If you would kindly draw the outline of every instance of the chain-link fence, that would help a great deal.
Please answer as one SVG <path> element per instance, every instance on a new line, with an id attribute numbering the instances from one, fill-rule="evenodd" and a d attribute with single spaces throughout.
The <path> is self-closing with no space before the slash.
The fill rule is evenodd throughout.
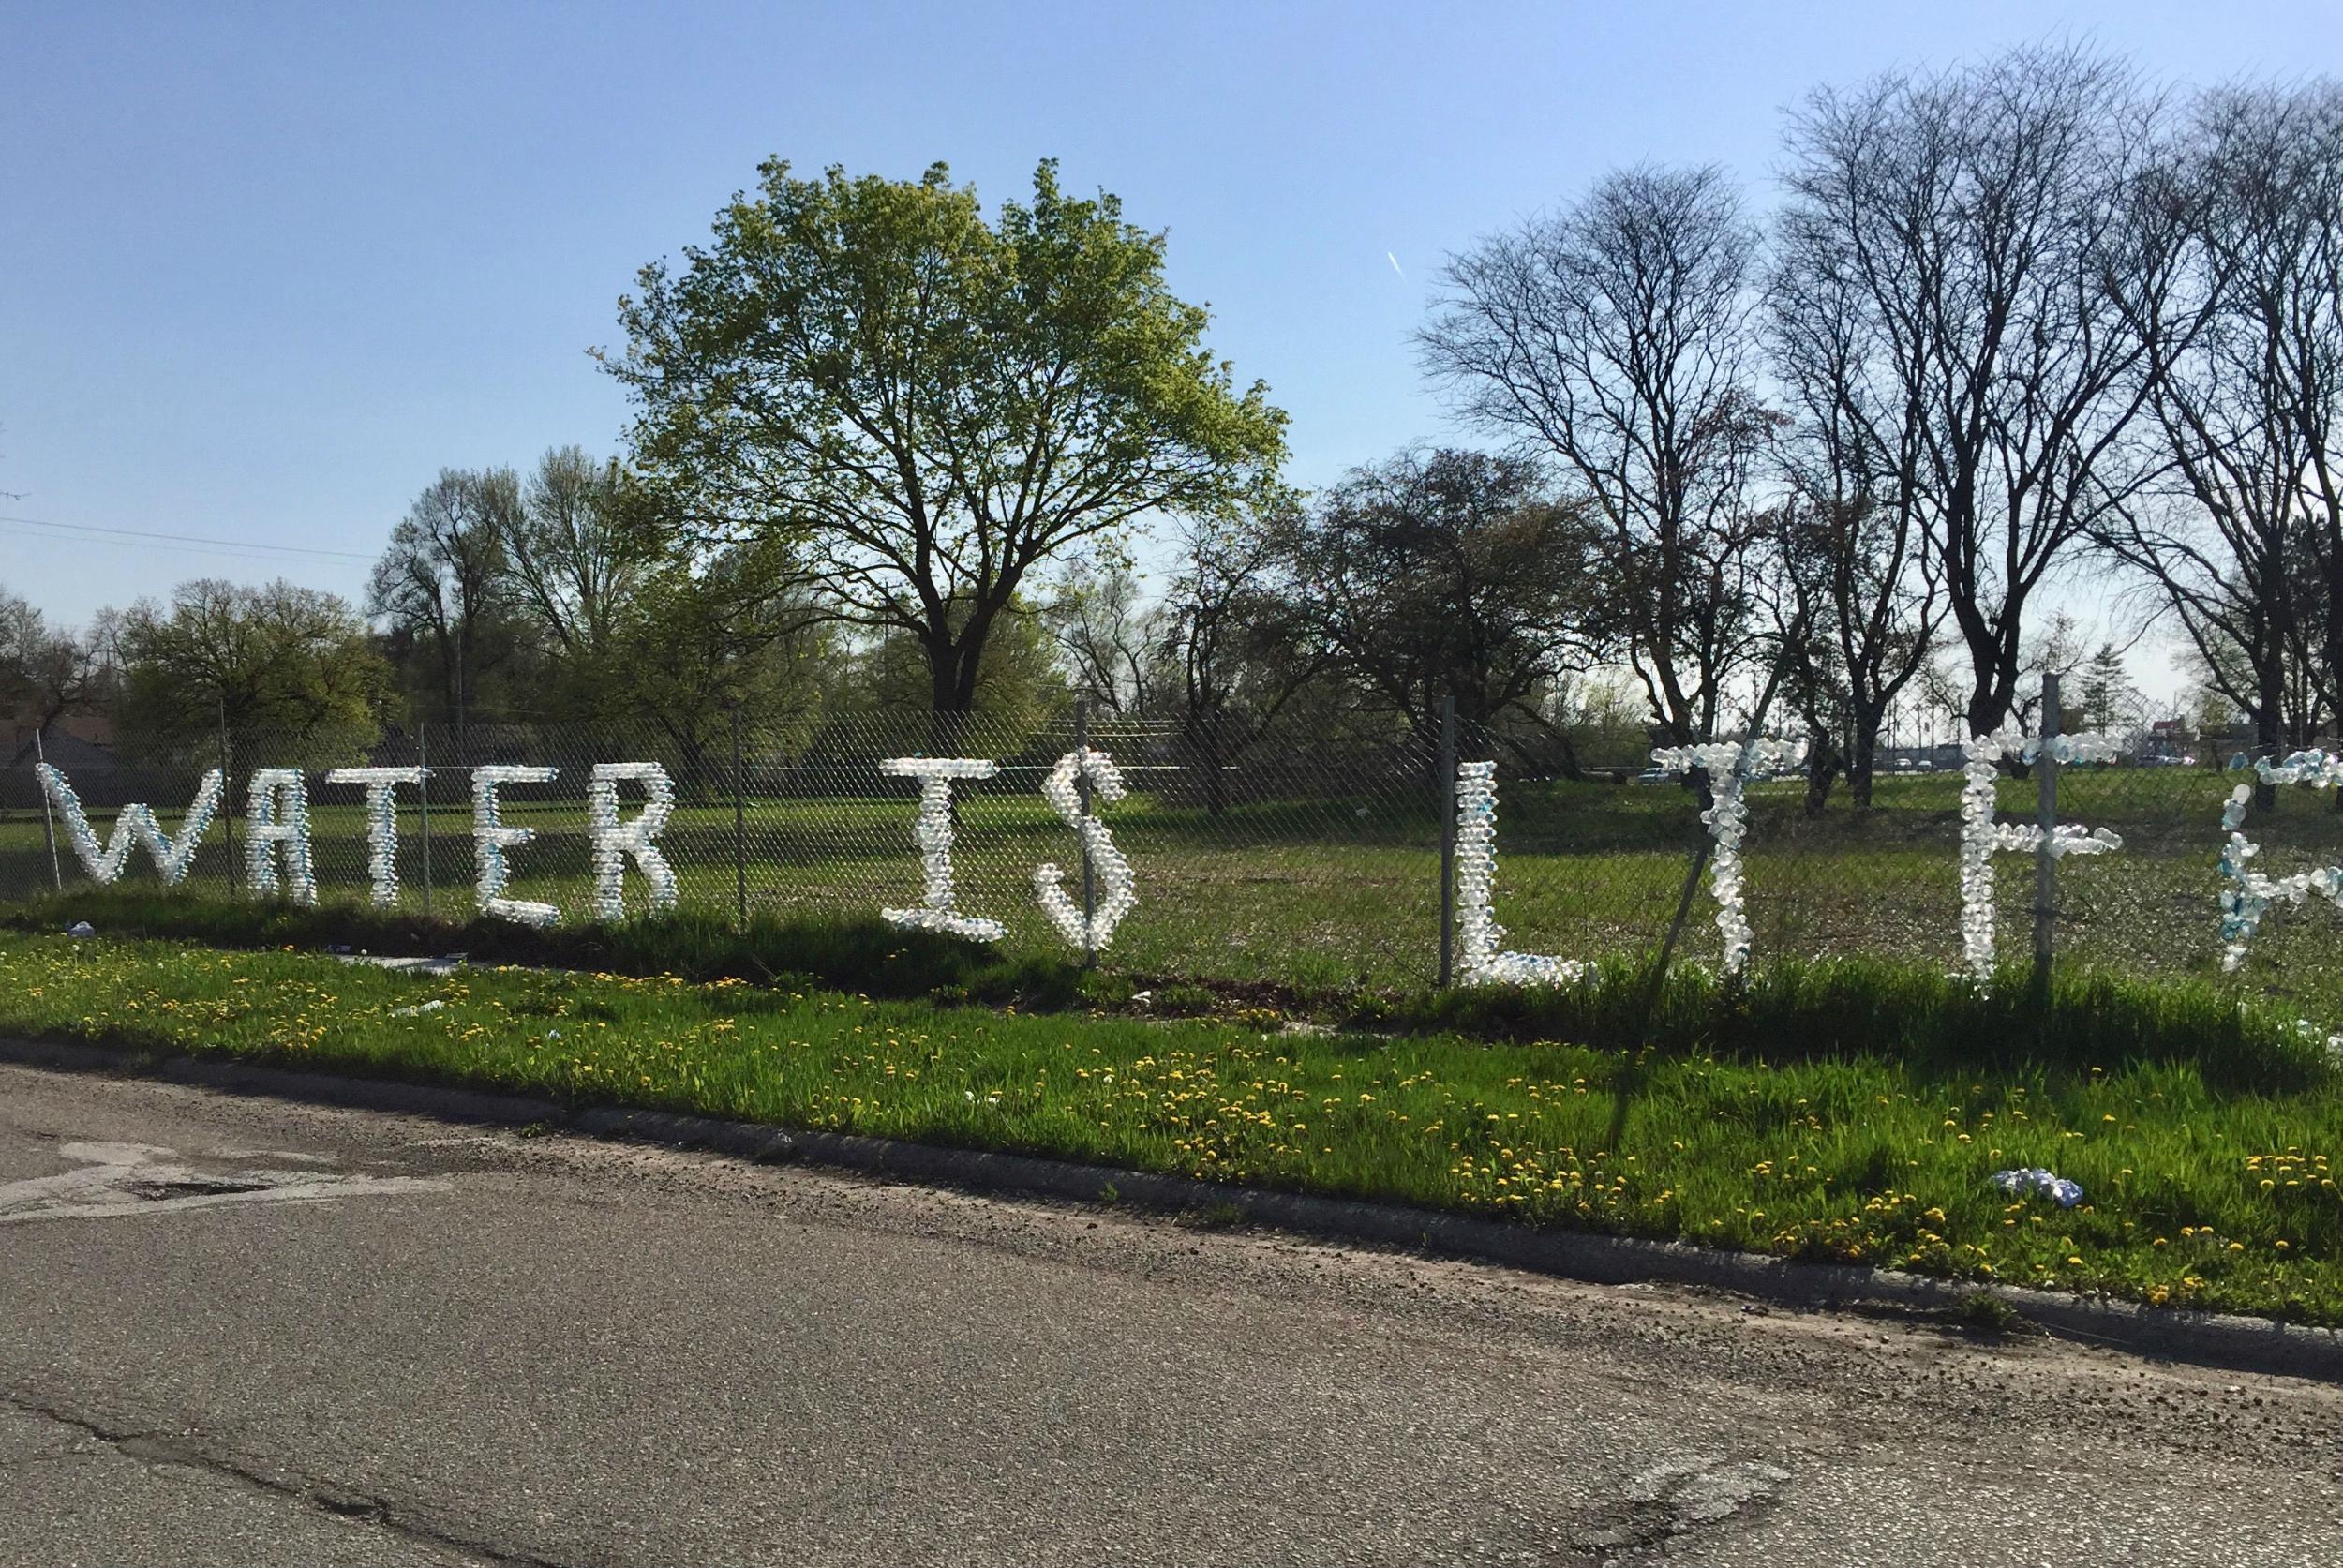
<path id="1" fill-rule="evenodd" d="M 2241 784 L 2253 791 L 2238 827 L 2257 849 L 2246 866 L 2270 878 L 2343 866 L 2343 790 L 2259 783 L 2254 754 L 2207 750 L 2057 768 L 2054 820 L 2115 835 L 2120 850 L 2059 858 L 2051 892 L 2051 940 L 2061 958 L 2133 973 L 2215 977 L 2224 972 L 2225 809 Z M 1802 771 L 1748 784 L 1743 887 L 1754 957 L 1890 956 L 1956 966 L 1962 963 L 1962 751 L 1948 746 L 1885 748 L 1863 807 L 1842 778 L 1821 800 Z M 1500 757 L 1496 913 L 1513 948 L 1580 958 L 1649 948 L 1665 934 L 1704 834 L 1703 801 L 1684 780 L 1657 771 L 1575 778 L 1529 764 L 1512 768 Z M 2300 902 L 2274 902 L 2248 942 L 2239 976 L 2330 1023 L 2343 1008 L 2343 914 L 2313 887 Z M 2004 961 L 2024 963 L 2033 949 L 2037 897 L 2037 856 L 2007 849 L 1991 857 L 1995 950 Z M 2039 767 L 2003 768 L 1992 787 L 1995 821 L 2020 827 L 2038 824 L 2044 782 Z M 1678 951 L 1712 963 L 1723 955 L 1716 905 L 1705 876 Z"/>
<path id="2" fill-rule="evenodd" d="M 195 847 L 187 884 L 199 891 L 252 894 L 241 850 L 248 771 L 259 765 L 306 768 L 313 861 L 321 901 L 365 903 L 373 885 L 364 788 L 324 781 L 331 766 L 425 767 L 429 784 L 396 789 L 398 907 L 462 918 L 475 912 L 472 769 L 522 762 L 555 768 L 550 783 L 500 785 L 501 819 L 536 836 L 510 853 L 509 898 L 553 903 L 570 922 L 590 918 L 592 875 L 586 789 L 595 762 L 659 761 L 675 782 L 676 808 L 658 839 L 684 906 L 723 918 L 869 913 L 923 902 L 918 779 L 882 771 L 886 759 L 917 754 L 991 758 L 999 773 L 952 784 L 952 868 L 957 909 L 1003 923 L 1010 950 L 1070 951 L 1037 899 L 1035 869 L 1054 862 L 1080 899 L 1082 840 L 1042 795 L 1044 778 L 1082 740 L 1113 758 L 1128 794 L 1096 809 L 1137 874 L 1137 901 L 1101 961 L 1147 978 L 1322 988 L 1412 988 L 1435 981 L 1440 958 L 1443 831 L 1455 808 L 1439 735 L 1238 745 L 1172 724 L 1066 714 L 1042 723 L 840 720 L 773 734 L 652 724 L 432 724 L 360 748 L 291 736 L 249 736 L 134 763 L 80 754 L 64 769 L 101 844 L 125 804 L 145 801 L 172 834 L 205 769 L 227 765 L 228 800 Z M 1861 808 L 1842 781 L 1816 810 L 1802 774 L 1750 784 L 1745 903 L 1755 957 L 1876 954 L 1955 963 L 1962 958 L 1960 753 L 1889 748 Z M 1464 724 L 1447 738 L 1457 760 L 1498 764 L 1497 915 L 1512 948 L 1580 959 L 1648 949 L 1665 932 L 1707 829 L 1696 790 L 1625 756 L 1595 758 Z M 2246 774 L 2208 753 L 2060 769 L 2058 819 L 2119 834 L 2119 853 L 2065 859 L 2056 870 L 2054 939 L 2061 954 L 2137 972 L 2220 973 L 2223 809 Z M 2343 991 L 2343 916 L 2316 892 L 2266 916 L 2240 973 L 2324 1019 Z M 0 899 L 88 883 L 72 839 L 24 757 L 0 771 Z M 2283 784 L 2261 790 L 2242 822 L 2269 876 L 2343 864 L 2342 791 Z M 2036 858 L 2005 852 L 1992 860 L 2000 953 L 2021 961 L 2031 948 Z M 1679 951 L 1713 963 L 1721 956 L 1715 904 L 1704 879 Z M 1994 788 L 2001 821 L 2037 820 L 2038 778 L 2004 776 Z M 649 885 L 629 869 L 629 910 L 646 907 Z M 152 862 L 134 851 L 124 882 L 153 881 Z"/>

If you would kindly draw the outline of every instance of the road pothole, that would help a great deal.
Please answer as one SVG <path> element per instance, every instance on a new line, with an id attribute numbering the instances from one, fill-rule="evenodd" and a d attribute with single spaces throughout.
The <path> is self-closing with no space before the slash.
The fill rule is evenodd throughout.
<path id="1" fill-rule="evenodd" d="M 1573 1544 L 1583 1549 L 1626 1553 L 1657 1546 L 1695 1531 L 1715 1527 L 1770 1503 L 1792 1476 L 1783 1467 L 1754 1459 L 1725 1459 L 1711 1456 L 1686 1456 L 1653 1466 L 1627 1481 L 1617 1502 L 1604 1507 L 1573 1533 Z"/>
<path id="2" fill-rule="evenodd" d="M 161 1201 L 196 1196 L 210 1196 L 262 1191 L 272 1185 L 266 1182 L 221 1178 L 192 1177 L 181 1179 L 137 1181 L 125 1184 L 120 1189 L 128 1196 L 144 1201 Z"/>
<path id="3" fill-rule="evenodd" d="M 75 1217 L 144 1217 L 259 1202 L 293 1202 L 445 1190 L 445 1180 L 340 1172 L 321 1157 L 291 1169 L 255 1167 L 233 1171 L 207 1170 L 180 1160 L 173 1150 L 142 1144 L 82 1141 L 60 1142 L 56 1151 L 75 1168 L 51 1175 L 0 1183 L 0 1223 Z"/>

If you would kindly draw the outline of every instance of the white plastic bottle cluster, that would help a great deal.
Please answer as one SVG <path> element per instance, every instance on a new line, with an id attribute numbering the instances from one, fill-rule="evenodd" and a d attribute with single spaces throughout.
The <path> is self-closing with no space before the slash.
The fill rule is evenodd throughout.
<path id="1" fill-rule="evenodd" d="M 931 930 L 972 940 L 994 941 L 1007 934 L 1001 921 L 963 914 L 957 908 L 953 868 L 954 827 L 950 791 L 954 781 L 987 779 L 999 774 L 999 765 L 992 760 L 974 758 L 901 757 L 884 760 L 879 769 L 886 775 L 918 778 L 921 797 L 914 827 L 915 841 L 920 852 L 923 876 L 922 903 L 911 908 L 881 907 L 881 918 L 896 926 Z"/>
<path id="2" fill-rule="evenodd" d="M 678 881 L 673 868 L 653 842 L 672 814 L 676 799 L 672 780 L 663 766 L 653 761 L 593 764 L 589 784 L 588 820 L 593 883 L 592 906 L 596 919 L 615 923 L 626 919 L 623 882 L 626 863 L 631 858 L 642 871 L 649 886 L 649 907 L 654 913 L 673 909 L 679 901 Z M 645 794 L 644 809 L 631 819 L 620 820 L 618 790 L 620 783 L 639 784 Z"/>
<path id="3" fill-rule="evenodd" d="M 1455 782 L 1456 823 L 1455 861 L 1457 933 L 1457 978 L 1461 984 L 1563 984 L 1575 980 L 1586 971 L 1583 963 L 1547 955 L 1501 950 L 1505 932 L 1494 919 L 1492 902 L 1496 879 L 1497 786 L 1495 762 L 1460 762 Z"/>
<path id="4" fill-rule="evenodd" d="M 1037 866 L 1033 876 L 1036 892 L 1044 911 L 1067 943 L 1089 953 L 1107 948 L 1117 926 L 1136 904 L 1135 872 L 1098 816 L 1083 811 L 1077 785 L 1078 777 L 1088 776 L 1095 799 L 1112 803 L 1127 793 L 1122 773 L 1106 752 L 1084 748 L 1063 755 L 1041 784 L 1041 793 L 1062 818 L 1080 834 L 1096 879 L 1097 897 L 1094 913 L 1086 918 L 1081 905 L 1062 889 L 1067 874 L 1052 862 Z"/>
<path id="5" fill-rule="evenodd" d="M 1461 763 L 1456 773 L 1456 917 L 1464 983 L 1565 983 L 1588 968 L 1576 960 L 1502 949 L 1504 931 L 1495 920 L 1497 786 L 1494 762 Z M 1081 837 L 1097 881 L 1097 905 L 1088 918 L 1064 888 L 1068 874 L 1052 863 L 1035 869 L 1036 895 L 1053 926 L 1071 946 L 1093 951 L 1105 948 L 1136 903 L 1135 872 L 1097 814 L 1084 810 L 1078 784 L 1087 777 L 1097 799 L 1112 802 L 1126 796 L 1124 775 L 1106 753 L 1083 748 L 1062 755 L 1040 785 L 1045 799 Z M 1670 772 L 1706 771 L 1713 782 L 1713 806 L 1701 816 L 1714 842 L 1712 885 L 1726 970 L 1741 969 L 1753 946 L 1746 906 L 1747 783 L 1797 766 L 1803 743 L 1759 739 L 1654 750 L 1654 764 Z M 654 842 L 674 812 L 674 784 L 658 763 L 595 764 L 588 799 L 595 916 L 622 920 L 624 863 L 632 859 L 649 879 L 652 909 L 673 908 L 679 897 L 675 871 Z M 2040 827 L 1996 820 L 1995 793 L 2002 759 L 2039 760 L 2045 743 L 2008 726 L 1965 742 L 1960 854 L 1963 963 L 1974 975 L 1989 976 L 1994 957 L 1993 855 L 2042 848 Z M 146 803 L 123 805 L 102 846 L 65 773 L 44 761 L 36 771 L 82 866 L 100 884 L 117 881 L 134 849 L 145 849 L 168 886 L 183 881 L 226 789 L 220 769 L 206 771 L 175 835 L 166 836 Z M 921 855 L 924 894 L 919 907 L 880 911 L 888 921 L 984 941 L 1005 935 L 1003 923 L 956 909 L 951 784 L 997 776 L 1000 765 L 986 758 L 888 758 L 883 771 L 922 781 L 915 834 Z M 2253 787 L 2239 784 L 2223 808 L 2220 905 L 2225 967 L 2235 968 L 2271 905 L 2321 897 L 2343 909 L 2343 866 L 2326 866 L 2272 878 L 2250 868 L 2260 849 L 2243 831 Z M 307 795 L 301 769 L 265 767 L 251 773 L 247 880 L 254 892 L 316 901 Z M 552 783 L 559 770 L 537 765 L 488 765 L 472 769 L 478 902 L 483 914 L 540 926 L 560 920 L 556 905 L 507 898 L 510 851 L 535 839 L 534 829 L 504 825 L 497 791 L 503 784 Z M 324 782 L 365 786 L 373 903 L 390 907 L 398 897 L 395 786 L 425 782 L 422 767 L 332 769 Z M 2250 765 L 2264 783 L 2343 789 L 2343 756 L 2314 750 Z M 2123 846 L 2114 832 L 2058 823 L 2048 837 L 2052 856 L 2109 853 Z M 2063 764 L 2112 761 L 2120 752 L 2113 737 L 2092 733 L 2053 738 L 2047 751 Z M 619 818 L 619 785 L 641 784 L 645 808 L 632 819 Z"/>
<path id="6" fill-rule="evenodd" d="M 307 793 L 304 775 L 299 769 L 267 768 L 254 769 L 248 778 L 246 853 L 248 885 L 256 895 L 272 898 L 281 892 L 296 905 L 314 906 L 318 891 L 312 859 Z"/>
<path id="7" fill-rule="evenodd" d="M 483 914 L 541 928 L 559 922 L 560 908 L 548 903 L 505 898 L 510 874 L 506 851 L 527 844 L 536 837 L 534 829 L 503 825 L 497 789 L 506 784 L 548 784 L 558 777 L 558 769 L 549 766 L 507 764 L 477 767 L 472 773 L 477 904 Z"/>
<path id="8" fill-rule="evenodd" d="M 2272 903 L 2282 901 L 2298 907 L 2314 893 L 2343 909 L 2343 867 L 2327 866 L 2276 878 L 2252 870 L 2248 863 L 2261 850 L 2241 829 L 2254 789 L 2242 783 L 2234 788 L 2221 814 L 2225 842 L 2217 865 L 2227 885 L 2219 894 L 2224 970 L 2234 970 L 2242 963 L 2250 941 Z M 2272 784 L 2297 784 L 2315 789 L 2343 788 L 2343 756 L 2314 749 L 2297 752 L 2278 762 L 2258 759 L 2250 765 L 2261 782 Z M 2242 755 L 2231 767 L 2247 766 Z"/>
<path id="9" fill-rule="evenodd" d="M 59 769 L 43 761 L 35 769 L 45 792 L 63 818 L 70 843 L 87 873 L 99 884 L 111 884 L 120 876 L 133 846 L 143 847 L 154 860 L 164 885 L 177 885 L 188 874 L 196 848 L 216 810 L 226 786 L 222 770 L 207 770 L 175 836 L 165 837 L 152 811 L 145 803 L 128 803 L 118 812 L 108 842 L 101 849 L 76 792 Z"/>
<path id="10" fill-rule="evenodd" d="M 1961 802 L 1962 834 L 1960 856 L 1961 923 L 1964 963 L 1973 976 L 1981 979 L 1991 976 L 1995 953 L 1994 881 L 1991 858 L 2000 851 L 2033 853 L 2044 844 L 2041 827 L 1998 822 L 1995 795 L 2001 759 L 2013 756 L 2032 765 L 2041 756 L 2042 741 L 2006 725 L 1992 734 L 1973 736 L 1963 746 L 1965 781 Z M 2058 824 L 2048 845 L 2053 858 L 2110 853 L 2122 848 L 2121 837 L 2104 828 L 2087 830 L 2076 824 Z M 2120 742 L 2112 736 L 2095 732 L 2053 737 L 2050 754 L 2061 764 L 2111 761 L 2120 754 Z"/>
<path id="11" fill-rule="evenodd" d="M 1654 749 L 1652 762 L 1661 771 L 1679 775 L 1704 769 L 1709 777 L 1712 805 L 1699 816 L 1710 832 L 1712 846 L 1710 886 L 1718 906 L 1716 920 L 1722 941 L 1722 968 L 1727 973 L 1738 973 L 1745 966 L 1754 934 L 1746 918 L 1743 847 L 1748 824 L 1745 784 L 1795 767 L 1804 754 L 1805 742 L 1766 739 Z"/>
<path id="12" fill-rule="evenodd" d="M 330 784 L 357 784 L 365 786 L 371 903 L 378 908 L 395 907 L 398 895 L 397 851 L 397 825 L 395 789 L 401 783 L 422 787 L 426 778 L 426 769 L 417 766 L 336 768 L 326 772 L 324 782 Z"/>

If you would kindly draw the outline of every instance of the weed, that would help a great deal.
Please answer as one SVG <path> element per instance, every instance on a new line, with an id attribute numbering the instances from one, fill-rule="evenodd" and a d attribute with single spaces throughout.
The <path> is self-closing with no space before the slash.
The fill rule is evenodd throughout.
<path id="1" fill-rule="evenodd" d="M 2022 1318 L 2016 1308 L 2000 1297 L 1989 1292 L 1977 1291 L 1963 1295 L 1954 1307 L 1952 1317 L 1957 1325 L 1973 1334 L 1994 1337 L 2005 1337 L 2022 1323 Z"/>

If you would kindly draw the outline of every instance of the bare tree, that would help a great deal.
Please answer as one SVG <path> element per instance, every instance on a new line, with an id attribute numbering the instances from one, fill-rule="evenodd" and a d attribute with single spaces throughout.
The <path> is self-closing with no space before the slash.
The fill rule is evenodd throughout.
<path id="1" fill-rule="evenodd" d="M 1783 452 L 1793 488 L 1778 533 L 1785 586 L 1783 622 L 1807 628 L 1785 666 L 1785 694 L 1806 722 L 1810 736 L 1810 807 L 1820 808 L 1833 770 L 1843 767 L 1857 808 L 1870 808 L 1879 735 L 1897 698 L 1928 662 L 1946 611 L 1935 555 L 1928 548 L 1918 422 L 1894 417 L 1877 368 L 1890 354 L 1843 231 L 1795 206 L 1780 221 L 1768 312 L 1773 367 L 1798 414 Z"/>
<path id="2" fill-rule="evenodd" d="M 506 564 L 504 540 L 520 525 L 521 495 L 518 478 L 510 469 L 481 470 L 446 470 L 422 492 L 395 529 L 371 579 L 367 611 L 413 641 L 433 668 L 437 695 L 459 726 L 474 709 L 481 678 L 502 652 L 489 633 L 503 602 Z"/>
<path id="3" fill-rule="evenodd" d="M 2188 135 L 2139 188 L 2128 226 L 2140 258 L 2118 294 L 2145 350 L 2149 416 L 2142 436 L 2156 478 L 2096 530 L 2110 552 L 2140 571 L 2220 694 L 2246 715 L 2262 748 L 2305 743 L 2317 735 L 2322 700 L 2314 670 L 2333 667 L 2336 650 L 2318 634 L 2330 623 L 2321 603 L 2335 591 L 2323 572 L 2338 537 L 2334 482 L 2338 410 L 2343 410 L 2343 317 L 2329 276 L 2343 199 L 2343 88 L 2330 82 L 2305 88 L 2241 87 L 2201 97 Z"/>
<path id="4" fill-rule="evenodd" d="M 1425 367 L 1474 422 L 1557 456 L 1604 528 L 1603 567 L 1617 653 L 1635 671 L 1667 738 L 1683 743 L 1713 736 L 1732 673 L 1749 654 L 1755 630 L 1750 605 L 1762 516 L 1754 487 L 1776 421 L 1756 400 L 1753 286 L 1756 236 L 1723 171 L 1641 168 L 1610 174 L 1562 213 L 1485 241 L 1447 265 L 1444 295 L 1418 339 Z"/>
<path id="5" fill-rule="evenodd" d="M 1230 767 L 1275 728 L 1283 713 L 1314 687 L 1328 663 L 1331 650 L 1305 636 L 1294 606 L 1269 588 L 1281 540 L 1290 536 L 1299 501 L 1282 494 L 1242 520 L 1189 519 L 1183 528 L 1183 564 L 1149 618 L 1154 661 L 1169 669 L 1156 683 L 1176 710 L 1193 777 L 1202 780 L 1204 805 L 1216 816 L 1230 807 Z"/>
<path id="6" fill-rule="evenodd" d="M 1065 574 L 1042 611 L 1043 626 L 1069 666 L 1077 691 L 1091 701 L 1117 713 L 1143 713 L 1151 708 L 1156 685 L 1156 663 L 1151 657 L 1155 616 L 1130 562 L 1116 551 L 1098 562 L 1081 562 Z"/>
<path id="7" fill-rule="evenodd" d="M 1900 475 L 1895 503 L 1915 506 L 1970 665 L 1965 721 L 1979 732 L 1998 726 L 2015 701 L 2026 608 L 2033 594 L 2127 488 L 2118 441 L 2140 405 L 2142 344 L 2121 322 L 2109 274 L 2125 257 L 2126 196 L 2150 116 L 2126 67 L 2078 48 L 2022 49 L 1983 64 L 1927 76 L 1885 75 L 1852 90 L 1817 89 L 1790 120 L 1783 230 L 1805 258 L 1820 257 L 1854 316 L 1843 416 L 1865 426 L 1864 443 Z"/>
<path id="8" fill-rule="evenodd" d="M 2299 585 L 2293 595 L 2297 612 L 2289 646 L 2286 667 L 2291 707 L 2310 716 L 2309 730 L 2331 735 L 2343 724 L 2343 664 L 2337 664 L 2336 625 L 2343 618 L 2343 598 L 2336 588 L 2336 561 L 2343 552 L 2325 518 L 2307 515 L 2300 520 L 2300 542 L 2292 553 L 2292 570 Z"/>
<path id="9" fill-rule="evenodd" d="M 643 504 L 617 461 L 596 462 L 576 445 L 547 449 L 521 490 L 517 506 L 498 506 L 503 569 L 515 608 L 536 625 L 564 655 L 575 659 L 606 648 L 631 594 L 639 589 L 653 565 L 646 530 L 634 526 L 628 508 Z"/>
<path id="10" fill-rule="evenodd" d="M 114 648 L 114 631 L 121 620 L 116 612 L 102 609 L 89 629 L 82 633 L 50 627 L 41 611 L 19 596 L 0 589 L 0 710 L 19 719 L 30 731 L 44 732 L 66 715 L 98 710 L 107 706 L 120 684 Z"/>
<path id="11" fill-rule="evenodd" d="M 1836 775 L 1843 770 L 1856 809 L 1871 809 L 1880 740 L 1897 701 L 1926 667 L 1946 611 L 1919 541 L 1894 507 L 1869 497 L 1798 489 L 1783 504 L 1775 529 L 1780 587 L 1768 597 L 1782 671 L 1782 697 L 1806 726 L 1809 739 L 1809 812 L 1821 810 Z"/>

